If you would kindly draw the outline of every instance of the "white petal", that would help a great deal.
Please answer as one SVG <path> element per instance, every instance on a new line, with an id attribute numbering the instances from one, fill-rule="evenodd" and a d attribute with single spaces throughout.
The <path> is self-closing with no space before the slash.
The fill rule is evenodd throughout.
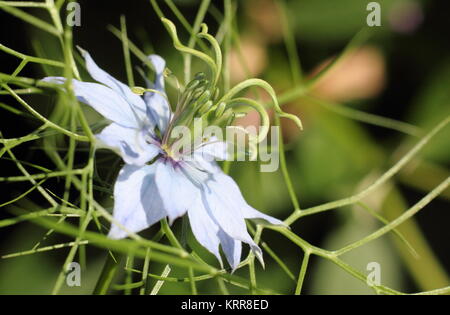
<path id="1" fill-rule="evenodd" d="M 207 188 L 204 189 L 207 203 L 207 209 L 211 216 L 215 218 L 215 222 L 222 228 L 224 232 L 234 239 L 237 240 L 242 241 L 250 245 L 253 251 L 261 262 L 263 265 L 262 257 L 262 253 L 259 247 L 254 242 L 247 231 L 242 209 L 246 204 L 242 196 L 238 187 L 232 178 L 223 173 L 219 172 L 214 174 L 211 179 L 206 184 Z"/>
<path id="2" fill-rule="evenodd" d="M 153 65 L 156 74 L 155 83 L 153 88 L 159 92 L 146 92 L 144 95 L 144 99 L 147 106 L 148 115 L 152 121 L 156 123 L 160 130 L 162 134 L 164 134 L 168 126 L 171 114 L 171 111 L 164 88 L 164 77 L 163 72 L 165 67 L 165 63 L 164 59 L 157 55 L 150 55 L 149 58 Z"/>
<path id="3" fill-rule="evenodd" d="M 228 155 L 228 145 L 226 142 L 217 140 L 217 138 L 211 138 L 208 142 L 204 143 L 198 148 L 195 151 L 195 153 L 200 154 L 205 156 L 205 159 L 216 160 L 226 160 Z"/>
<path id="4" fill-rule="evenodd" d="M 188 215 L 191 229 L 197 241 L 210 252 L 217 257 L 222 267 L 223 266 L 219 250 L 219 245 L 220 241 L 218 235 L 219 231 L 219 227 L 212 219 L 206 210 L 200 197 L 196 202 L 192 205 L 188 211 Z"/>
<path id="5" fill-rule="evenodd" d="M 149 119 L 154 122 L 161 132 L 163 135 L 166 131 L 170 120 L 171 112 L 168 102 L 166 97 L 158 93 L 146 92 L 144 95 L 145 103 L 146 101 Z"/>
<path id="6" fill-rule="evenodd" d="M 232 268 L 232 271 L 235 271 L 239 264 L 241 260 L 242 245 L 241 241 L 237 240 L 234 239 L 229 236 L 222 230 L 220 230 L 219 233 L 220 242 L 224 253 L 227 259 L 227 260 Z"/>
<path id="7" fill-rule="evenodd" d="M 199 157 L 194 155 L 195 156 L 194 159 L 193 165 L 195 165 L 198 169 L 206 171 L 211 174 L 214 173 L 218 172 L 222 172 L 222 170 L 216 161 L 208 161 L 203 159 L 203 157 Z"/>
<path id="8" fill-rule="evenodd" d="M 191 155 L 184 157 L 184 160 L 189 161 L 193 165 L 202 170 L 204 170 L 210 173 L 215 173 L 221 171 L 220 167 L 217 165 L 216 160 L 225 160 L 227 157 L 227 143 L 222 141 L 212 140 L 196 149 Z"/>
<path id="9" fill-rule="evenodd" d="M 209 170 L 204 168 L 200 164 L 195 161 L 190 161 L 180 160 L 179 163 L 187 177 L 195 184 L 200 187 L 211 175 Z"/>
<path id="10" fill-rule="evenodd" d="M 88 82 L 83 82 L 73 79 L 72 83 L 75 95 L 82 102 L 94 108 L 99 113 L 106 118 L 121 125 L 126 127 L 139 128 L 140 122 L 133 107 L 120 95 L 112 89 L 101 84 Z M 66 79 L 62 77 L 46 77 L 42 81 L 58 84 L 64 84 Z"/>
<path id="11" fill-rule="evenodd" d="M 155 178 L 158 189 L 159 192 L 167 211 L 170 223 L 172 223 L 176 218 L 185 214 L 188 209 L 190 209 L 191 205 L 196 204 L 197 199 L 201 197 L 201 191 L 186 175 L 181 167 L 177 165 L 173 165 L 171 160 L 164 161 L 158 161 Z"/>
<path id="12" fill-rule="evenodd" d="M 195 152 L 190 155 L 186 155 L 182 157 L 183 160 L 188 167 L 197 169 L 199 172 L 203 172 L 207 175 L 203 176 L 205 179 L 209 177 L 209 173 L 213 173 L 221 171 L 220 167 L 218 165 L 215 161 L 210 161 L 204 158 L 204 155 L 202 155 Z"/>
<path id="13" fill-rule="evenodd" d="M 101 133 L 96 135 L 97 139 L 100 141 L 100 145 L 116 151 L 123 159 L 128 164 L 143 165 L 151 160 L 161 152 L 160 148 L 155 145 L 147 143 L 144 138 L 142 131 L 132 128 L 123 127 L 115 123 L 113 123 L 103 129 Z"/>
<path id="14" fill-rule="evenodd" d="M 155 166 L 151 165 L 140 167 L 129 165 L 125 165 L 120 172 L 114 187 L 114 206 L 113 217 L 130 232 L 138 232 L 154 224 L 166 216 L 161 198 L 159 196 L 154 180 Z M 108 236 L 115 239 L 123 238 L 127 236 L 127 232 L 113 223 Z"/>
<path id="15" fill-rule="evenodd" d="M 163 74 L 166 64 L 165 60 L 160 56 L 155 54 L 153 54 L 148 56 L 149 60 L 153 63 L 155 74 L 156 72 L 155 88 L 163 92 L 164 90 L 164 78 Z"/>
<path id="16" fill-rule="evenodd" d="M 97 81 L 106 85 L 115 91 L 119 94 L 129 103 L 133 105 L 140 116 L 144 117 L 146 110 L 145 102 L 143 100 L 140 96 L 132 92 L 128 86 L 116 79 L 98 66 L 92 58 L 88 52 L 83 50 L 82 52 L 85 59 L 87 69 L 90 75 Z"/>
<path id="17" fill-rule="evenodd" d="M 261 219 L 266 221 L 271 224 L 276 225 L 285 225 L 282 221 L 270 216 L 260 212 L 253 208 L 249 206 L 245 207 L 243 207 L 242 210 L 244 218 L 249 219 Z"/>

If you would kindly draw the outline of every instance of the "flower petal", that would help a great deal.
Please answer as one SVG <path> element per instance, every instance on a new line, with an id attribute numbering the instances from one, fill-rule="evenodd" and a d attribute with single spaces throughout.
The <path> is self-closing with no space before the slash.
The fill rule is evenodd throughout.
<path id="1" fill-rule="evenodd" d="M 183 160 L 188 164 L 200 170 L 212 173 L 220 172 L 221 170 L 219 166 L 217 165 L 216 160 L 226 160 L 228 153 L 228 147 L 227 143 L 222 141 L 218 141 L 216 137 L 211 138 L 209 142 L 203 143 L 194 150 L 191 154 L 183 156 Z"/>
<path id="2" fill-rule="evenodd" d="M 165 60 L 160 56 L 155 54 L 153 54 L 148 56 L 148 57 L 152 64 L 153 64 L 156 75 L 154 88 L 159 91 L 164 92 L 164 78 L 163 74 L 166 64 Z"/>
<path id="3" fill-rule="evenodd" d="M 127 103 L 123 97 L 113 90 L 101 84 L 88 82 L 83 82 L 73 79 L 72 78 L 72 83 L 75 95 L 82 102 L 92 107 L 104 117 L 125 127 L 139 128 L 140 124 L 138 117 L 130 104 Z M 63 84 L 67 80 L 62 77 L 45 77 L 42 81 L 58 84 Z"/>
<path id="4" fill-rule="evenodd" d="M 193 154 L 187 158 L 183 158 L 183 159 L 187 166 L 189 166 L 196 169 L 200 172 L 202 172 L 206 174 L 209 174 L 218 172 L 222 171 L 221 169 L 215 161 L 209 161 L 204 159 L 204 156 L 195 153 Z M 205 178 L 205 179 L 210 176 L 207 175 L 202 177 Z"/>
<path id="5" fill-rule="evenodd" d="M 213 140 L 207 143 L 202 144 L 201 146 L 195 149 L 193 153 L 184 157 L 183 159 L 197 168 L 206 171 L 210 173 L 215 173 L 221 171 L 220 167 L 217 165 L 216 160 L 225 160 L 227 157 L 227 143 L 222 141 Z"/>
<path id="6" fill-rule="evenodd" d="M 188 178 L 181 167 L 169 160 L 162 160 L 157 162 L 157 166 L 155 178 L 159 193 L 162 199 L 169 218 L 169 222 L 172 223 L 176 218 L 185 214 L 188 209 L 190 209 L 192 204 L 197 204 L 198 200 L 197 199 L 201 197 L 200 189 Z"/>
<path id="7" fill-rule="evenodd" d="M 148 92 L 144 93 L 144 99 L 147 106 L 147 113 L 149 117 L 158 127 L 162 134 L 166 131 L 171 115 L 171 111 L 164 88 L 164 77 L 163 73 L 165 66 L 165 62 L 163 58 L 157 55 L 151 55 L 148 57 L 153 64 L 156 75 L 155 82 L 153 88 L 159 92 Z"/>
<path id="8" fill-rule="evenodd" d="M 129 165 L 125 165 L 120 172 L 114 187 L 114 206 L 113 215 L 116 220 L 130 232 L 138 232 L 154 224 L 166 216 L 162 201 L 159 195 L 154 181 L 155 169 L 155 165 L 151 165 L 140 167 Z M 119 239 L 127 236 L 127 232 L 117 225 L 113 223 L 108 236 L 114 239 Z"/>
<path id="9" fill-rule="evenodd" d="M 233 273 L 234 272 L 238 266 L 241 260 L 242 245 L 241 241 L 237 240 L 234 239 L 229 236 L 221 229 L 220 228 L 219 234 L 220 242 L 224 253 L 226 257 L 228 262 L 232 268 Z"/>
<path id="10" fill-rule="evenodd" d="M 143 165 L 151 160 L 160 153 L 161 149 L 157 146 L 146 142 L 142 131 L 132 128 L 123 127 L 115 123 L 113 123 L 103 129 L 101 133 L 96 135 L 97 138 L 100 142 L 100 147 L 106 147 L 113 150 L 119 154 L 127 164 Z"/>
<path id="11" fill-rule="evenodd" d="M 275 218 L 271 216 L 265 214 L 249 206 L 242 208 L 243 215 L 245 219 L 261 219 L 266 221 L 271 224 L 276 225 L 281 225 L 285 226 L 286 225 L 282 221 Z"/>
<path id="12" fill-rule="evenodd" d="M 145 103 L 142 98 L 138 95 L 132 92 L 130 88 L 126 85 L 109 74 L 98 66 L 87 51 L 82 50 L 83 57 L 85 58 L 86 66 L 87 70 L 92 77 L 97 81 L 109 87 L 115 91 L 123 97 L 128 103 L 132 104 L 134 108 L 140 116 L 144 117 L 146 112 L 146 107 Z"/>
<path id="13" fill-rule="evenodd" d="M 252 250 L 263 265 L 261 249 L 256 244 L 247 232 L 246 226 L 243 214 L 241 209 L 247 205 L 243 198 L 237 185 L 232 178 L 221 172 L 213 174 L 212 179 L 207 182 L 204 191 L 206 197 L 208 213 L 213 217 L 214 217 L 215 221 L 223 230 L 227 234 L 232 238 L 249 244 Z"/>
<path id="14" fill-rule="evenodd" d="M 200 154 L 206 157 L 205 158 L 205 159 L 209 159 L 210 161 L 214 159 L 219 160 L 226 160 L 228 156 L 228 146 L 227 142 L 221 141 L 214 137 L 209 140 L 209 141 L 204 143 L 194 151 L 196 154 Z"/>
<path id="15" fill-rule="evenodd" d="M 220 263 L 223 269 L 223 264 L 221 258 L 219 250 L 219 246 L 220 242 L 218 235 L 220 229 L 210 216 L 204 206 L 201 198 L 198 198 L 194 204 L 189 208 L 188 213 L 189 220 L 192 231 L 197 241 L 204 247 L 214 255 L 216 256 Z"/>

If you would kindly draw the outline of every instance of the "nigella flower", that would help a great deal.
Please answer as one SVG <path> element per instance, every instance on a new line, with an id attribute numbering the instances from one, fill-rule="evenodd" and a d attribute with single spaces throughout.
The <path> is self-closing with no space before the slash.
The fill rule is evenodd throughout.
<path id="1" fill-rule="evenodd" d="M 226 143 L 215 139 L 204 140 L 190 151 L 181 153 L 174 151 L 168 136 L 174 124 L 183 116 L 180 111 L 172 113 L 164 89 L 164 77 L 165 61 L 159 56 L 150 54 L 149 58 L 154 67 L 156 78 L 151 90 L 147 90 L 142 98 L 126 85 L 117 80 L 103 70 L 99 68 L 87 52 L 83 52 L 89 74 L 102 84 L 72 80 L 74 93 L 80 101 L 92 107 L 112 123 L 103 129 L 96 137 L 102 146 L 112 149 L 120 155 L 125 163 L 120 172 L 114 187 L 114 205 L 113 216 L 126 230 L 113 223 L 108 236 L 117 239 L 126 237 L 129 232 L 139 232 L 167 217 L 170 223 L 187 213 L 192 231 L 198 242 L 216 256 L 222 265 L 219 249 L 220 245 L 233 270 L 237 267 L 241 258 L 242 242 L 247 243 L 262 263 L 262 252 L 247 232 L 245 219 L 262 219 L 272 224 L 283 224 L 279 220 L 259 212 L 247 204 L 234 180 L 223 172 L 213 159 L 226 159 Z M 59 77 L 47 77 L 45 81 L 62 84 L 66 79 Z M 205 80 L 197 80 L 192 87 L 201 85 Z"/>

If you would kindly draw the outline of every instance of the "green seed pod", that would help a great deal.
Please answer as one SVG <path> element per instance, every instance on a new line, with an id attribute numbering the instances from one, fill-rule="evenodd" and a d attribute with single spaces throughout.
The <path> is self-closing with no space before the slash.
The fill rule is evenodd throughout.
<path id="1" fill-rule="evenodd" d="M 177 118 L 175 122 L 175 125 L 181 125 L 188 126 L 191 122 L 194 115 L 193 110 L 184 110 Z"/>
<path id="2" fill-rule="evenodd" d="M 234 118 L 235 115 L 232 109 L 230 108 L 229 108 L 225 110 L 222 115 L 217 118 L 214 122 L 215 125 L 223 125 L 221 124 L 229 125 Z"/>
<path id="3" fill-rule="evenodd" d="M 208 90 L 206 90 L 196 99 L 193 105 L 196 108 L 200 107 L 202 105 L 209 100 L 211 96 L 211 92 Z"/>
<path id="4" fill-rule="evenodd" d="M 191 100 L 195 101 L 205 93 L 206 89 L 205 87 L 200 87 L 196 88 L 192 93 L 191 96 Z"/>
<path id="5" fill-rule="evenodd" d="M 206 88 L 209 84 L 209 80 L 205 79 L 204 80 L 200 80 L 199 88 L 200 87 Z"/>
<path id="6" fill-rule="evenodd" d="M 215 116 L 218 117 L 222 116 L 226 108 L 226 103 L 223 102 L 219 104 L 215 111 Z"/>
<path id="7" fill-rule="evenodd" d="M 220 91 L 219 87 L 218 89 L 217 87 L 214 92 L 213 97 L 214 100 L 218 99 Z"/>
<path id="8" fill-rule="evenodd" d="M 229 109 L 226 109 L 222 116 L 225 119 L 229 119 L 230 117 L 235 115 L 232 109 L 231 108 L 227 108 Z"/>
<path id="9" fill-rule="evenodd" d="M 209 111 L 210 108 L 213 104 L 214 103 L 210 100 L 208 100 L 208 101 L 201 105 L 200 106 L 197 111 L 197 115 L 200 116 L 201 116 Z"/>
<path id="10" fill-rule="evenodd" d="M 237 116 L 236 113 L 232 112 L 232 113 L 228 118 L 225 125 L 227 126 L 231 125 Z"/>
<path id="11" fill-rule="evenodd" d="M 199 80 L 193 80 L 189 82 L 185 89 L 185 91 L 192 90 L 196 88 L 196 87 L 200 85 L 201 81 Z"/>
<path id="12" fill-rule="evenodd" d="M 201 80 L 205 80 L 206 78 L 206 74 L 202 72 L 198 72 L 194 77 L 194 79 L 201 81 Z"/>

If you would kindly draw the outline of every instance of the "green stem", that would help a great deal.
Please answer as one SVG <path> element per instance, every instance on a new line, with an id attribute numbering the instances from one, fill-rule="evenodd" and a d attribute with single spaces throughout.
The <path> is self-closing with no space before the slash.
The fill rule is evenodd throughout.
<path id="1" fill-rule="evenodd" d="M 286 184 L 291 201 L 294 207 L 294 213 L 300 213 L 300 206 L 291 180 L 287 166 L 284 147 L 284 142 L 281 129 L 279 131 L 279 137 L 278 141 L 279 149 L 280 167 Z M 279 115 L 275 115 L 275 125 L 281 127 Z"/>
<path id="2" fill-rule="evenodd" d="M 396 238 L 394 243 L 399 252 L 400 256 L 409 272 L 416 283 L 421 290 L 429 290 L 448 285 L 450 283 L 450 279 L 445 270 L 434 253 L 427 240 L 423 234 L 414 217 L 397 227 L 399 231 L 410 243 L 414 244 L 414 248 L 417 252 L 416 256 L 411 256 L 407 246 Z M 407 210 L 407 205 L 402 195 L 397 187 L 393 186 L 392 190 L 388 193 L 381 206 L 383 212 L 389 220 L 394 220 L 402 215 Z"/>
<path id="3" fill-rule="evenodd" d="M 103 295 L 107 294 L 116 273 L 121 260 L 123 255 L 116 255 L 114 258 L 109 252 L 99 278 L 93 292 L 94 295 Z"/>
<path id="4" fill-rule="evenodd" d="M 285 222 L 286 224 L 290 225 L 301 217 L 314 214 L 349 205 L 358 202 L 385 183 L 396 174 L 425 146 L 433 137 L 450 123 L 450 115 L 435 127 L 424 137 L 405 155 L 393 166 L 380 177 L 371 185 L 359 193 L 350 197 L 338 200 L 303 210 L 300 212 L 293 213 Z"/>
<path id="5" fill-rule="evenodd" d="M 142 286 L 140 290 L 140 295 L 145 295 L 147 290 L 147 284 L 149 267 L 151 254 L 151 249 L 149 248 L 147 248 L 146 257 L 145 256 L 144 264 L 142 272 Z"/>
<path id="6" fill-rule="evenodd" d="M 298 295 L 302 294 L 301 293 L 305 277 L 307 268 L 308 266 L 310 256 L 310 252 L 309 251 L 305 251 L 302 263 L 300 270 L 296 288 L 295 290 L 295 294 Z"/>

